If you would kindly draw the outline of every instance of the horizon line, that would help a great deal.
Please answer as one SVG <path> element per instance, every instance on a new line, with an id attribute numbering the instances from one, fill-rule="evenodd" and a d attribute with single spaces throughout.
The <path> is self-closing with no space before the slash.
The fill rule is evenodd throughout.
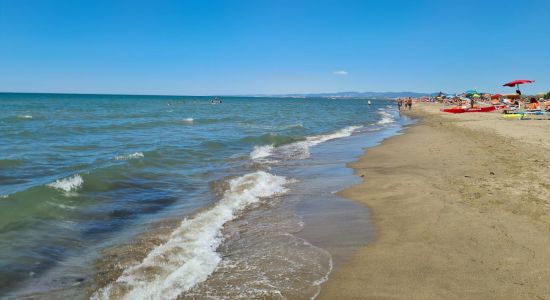
<path id="1" fill-rule="evenodd" d="M 217 96 L 230 97 L 256 97 L 277 96 L 300 95 L 330 94 L 351 93 L 376 93 L 380 94 L 389 93 L 403 93 L 426 94 L 433 94 L 439 92 L 425 92 L 403 91 L 386 91 L 382 92 L 374 91 L 365 91 L 361 92 L 355 91 L 326 92 L 300 92 L 278 93 L 272 93 L 274 94 L 266 93 L 244 94 L 206 94 L 202 95 L 196 94 L 154 94 L 110 93 L 104 93 L 100 92 L 98 93 L 64 92 L 32 92 L 10 91 L 0 91 L 0 94 L 49 94 L 72 95 L 100 95 L 123 96 L 149 96 L 172 97 L 213 97 Z"/>

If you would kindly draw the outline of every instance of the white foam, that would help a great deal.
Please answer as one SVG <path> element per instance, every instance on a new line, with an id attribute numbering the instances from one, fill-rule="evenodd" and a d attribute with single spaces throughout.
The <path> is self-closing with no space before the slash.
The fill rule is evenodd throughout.
<path id="1" fill-rule="evenodd" d="M 58 180 L 47 185 L 47 186 L 60 190 L 67 192 L 73 191 L 76 190 L 81 187 L 83 183 L 83 179 L 80 175 L 76 174 L 76 175 Z"/>
<path id="2" fill-rule="evenodd" d="M 351 126 L 347 127 L 330 134 L 308 137 L 307 140 L 309 144 L 309 146 L 314 146 L 327 141 L 340 138 L 351 136 L 353 132 L 363 127 L 364 126 Z"/>
<path id="3" fill-rule="evenodd" d="M 225 223 L 235 218 L 239 212 L 251 204 L 258 202 L 263 198 L 286 192 L 284 185 L 288 182 L 284 177 L 277 176 L 261 171 L 257 171 L 229 181 L 229 189 L 215 206 L 192 217 L 184 220 L 181 224 L 171 235 L 168 241 L 152 250 L 140 264 L 126 269 L 116 281 L 101 289 L 92 295 L 91 299 L 174 299 L 179 295 L 201 282 L 206 280 L 210 274 L 213 273 L 222 259 L 216 250 L 223 240 L 221 230 Z"/>
<path id="4" fill-rule="evenodd" d="M 363 127 L 364 126 L 349 126 L 329 134 L 306 137 L 306 140 L 292 143 L 275 148 L 273 145 L 255 146 L 253 150 L 250 154 L 251 159 L 257 162 L 277 162 L 274 160 L 267 160 L 266 157 L 279 156 L 283 156 L 284 158 L 299 159 L 304 159 L 310 157 L 310 147 L 312 147 L 327 141 L 340 138 L 351 136 L 353 132 Z"/>
<path id="5" fill-rule="evenodd" d="M 280 147 L 280 151 L 287 157 L 297 159 L 304 159 L 310 157 L 310 148 L 330 140 L 351 136 L 353 132 L 363 127 L 364 126 L 350 126 L 329 134 L 313 136 L 307 137 L 305 141 L 301 141 L 293 143 Z"/>
<path id="6" fill-rule="evenodd" d="M 186 118 L 182 120 L 184 123 L 191 124 L 195 121 L 194 120 L 193 118 Z"/>
<path id="7" fill-rule="evenodd" d="M 16 117 L 20 118 L 25 119 L 31 119 L 34 117 L 31 115 L 19 115 Z"/>
<path id="8" fill-rule="evenodd" d="M 253 160 L 257 161 L 267 157 L 271 156 L 275 147 L 272 145 L 264 145 L 262 146 L 255 146 L 253 150 L 250 154 L 250 158 Z"/>
<path id="9" fill-rule="evenodd" d="M 316 293 L 309 299 L 313 300 L 317 298 L 320 293 L 321 289 L 321 285 L 329 279 L 329 276 L 333 269 L 333 260 L 331 255 L 327 253 L 329 256 L 329 269 L 325 276 L 324 276 L 320 279 L 314 282 L 314 286 L 318 287 Z"/>
<path id="10" fill-rule="evenodd" d="M 135 153 L 124 155 L 120 155 L 115 157 L 115 160 L 128 160 L 133 159 L 145 157 L 143 156 L 145 155 L 141 152 L 135 152 Z"/>
<path id="11" fill-rule="evenodd" d="M 389 113 L 385 111 L 379 111 L 378 113 L 383 117 L 376 123 L 380 125 L 389 124 L 395 122 L 395 120 L 390 113 Z"/>

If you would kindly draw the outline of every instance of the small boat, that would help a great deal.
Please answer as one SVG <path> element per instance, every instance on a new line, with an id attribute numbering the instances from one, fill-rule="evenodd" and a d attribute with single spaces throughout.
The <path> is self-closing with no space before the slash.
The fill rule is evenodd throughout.
<path id="1" fill-rule="evenodd" d="M 445 109 L 442 109 L 441 111 L 449 113 L 457 114 L 458 113 L 464 113 L 483 112 L 490 112 L 495 110 L 496 108 L 493 106 L 490 106 L 486 107 L 481 107 L 467 108 L 457 107 Z"/>
<path id="2" fill-rule="evenodd" d="M 215 97 L 215 98 L 211 100 L 211 104 L 221 104 L 222 102 L 222 100 L 217 97 Z"/>

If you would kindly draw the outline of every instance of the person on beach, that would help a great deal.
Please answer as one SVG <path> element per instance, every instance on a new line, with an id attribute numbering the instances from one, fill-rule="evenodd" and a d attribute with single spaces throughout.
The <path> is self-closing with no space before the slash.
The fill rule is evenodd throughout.
<path id="1" fill-rule="evenodd" d="M 410 96 L 407 101 L 406 99 L 406 105 L 410 111 L 412 108 L 412 99 Z"/>
<path id="2" fill-rule="evenodd" d="M 531 110 L 535 110 L 539 109 L 540 105 L 539 107 L 539 102 L 533 97 L 530 98 L 530 103 L 528 105 L 528 109 Z"/>
<path id="3" fill-rule="evenodd" d="M 403 100 L 400 98 L 398 98 L 397 101 L 398 110 L 400 111 L 403 105 Z"/>

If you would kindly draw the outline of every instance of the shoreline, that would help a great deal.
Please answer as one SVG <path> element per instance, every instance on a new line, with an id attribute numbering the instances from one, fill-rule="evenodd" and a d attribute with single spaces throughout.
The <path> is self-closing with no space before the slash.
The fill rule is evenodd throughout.
<path id="1" fill-rule="evenodd" d="M 418 123 L 403 130 L 404 134 L 384 140 L 379 146 L 370 149 L 357 161 L 350 164 L 356 175 L 363 177 L 363 182 L 340 192 L 343 196 L 367 206 L 376 232 L 374 240 L 354 253 L 348 262 L 334 269 L 327 282 L 323 284 L 318 299 L 354 298 L 461 299 L 466 298 L 497 299 L 546 298 L 550 293 L 550 252 L 550 213 L 548 164 L 550 141 L 544 134 L 550 127 L 548 123 L 537 121 L 506 121 L 498 114 L 470 114 L 454 115 L 440 114 L 438 105 L 418 104 L 405 114 L 418 118 Z"/>
<path id="2" fill-rule="evenodd" d="M 281 164 L 261 156 L 257 161 L 253 154 L 256 149 L 244 158 L 251 163 L 244 168 L 245 173 L 228 177 L 209 183 L 211 191 L 219 200 L 190 213 L 186 218 L 193 220 L 222 201 L 226 192 L 230 190 L 230 181 L 266 170 L 272 163 L 271 173 L 289 179 L 287 189 L 273 197 L 265 196 L 263 200 L 245 209 L 223 225 L 219 235 L 222 241 L 216 251 L 222 262 L 205 280 L 198 283 L 179 295 L 178 299 L 191 298 L 206 294 L 213 296 L 218 294 L 227 297 L 235 296 L 242 291 L 252 297 L 248 291 L 275 295 L 282 293 L 292 299 L 316 297 L 320 290 L 319 286 L 325 281 L 333 267 L 348 259 L 355 249 L 367 243 L 373 235 L 368 219 L 367 207 L 340 196 L 335 192 L 361 181 L 346 164 L 361 156 L 363 147 L 373 147 L 384 139 L 397 133 L 405 122 L 395 121 L 396 115 L 393 110 L 389 114 L 387 105 L 373 110 L 371 123 L 358 126 L 350 126 L 331 132 L 311 136 L 316 143 L 307 146 L 307 157 L 285 160 Z M 97 255 L 90 258 L 89 271 L 85 274 L 77 273 L 63 274 L 63 267 L 52 268 L 29 284 L 13 291 L 13 297 L 99 297 L 113 290 L 116 298 L 120 285 L 118 279 L 127 277 L 128 271 L 142 265 L 152 251 L 168 243 L 183 221 L 174 214 L 167 214 L 167 218 L 149 222 L 119 243 L 114 243 L 95 249 Z M 288 155 L 284 147 L 300 153 L 304 147 L 299 141 L 294 149 L 288 146 L 267 148 L 267 157 L 274 159 Z M 292 285 L 280 280 L 290 274 L 294 278 Z M 265 283 L 248 275 L 262 273 Z M 364 128 L 360 134 L 351 134 L 351 129 Z M 288 268 L 266 268 L 272 264 L 280 266 L 287 264 Z M 275 249 L 272 256 L 267 255 L 271 249 Z M 307 291 L 303 288 L 312 285 Z"/>

